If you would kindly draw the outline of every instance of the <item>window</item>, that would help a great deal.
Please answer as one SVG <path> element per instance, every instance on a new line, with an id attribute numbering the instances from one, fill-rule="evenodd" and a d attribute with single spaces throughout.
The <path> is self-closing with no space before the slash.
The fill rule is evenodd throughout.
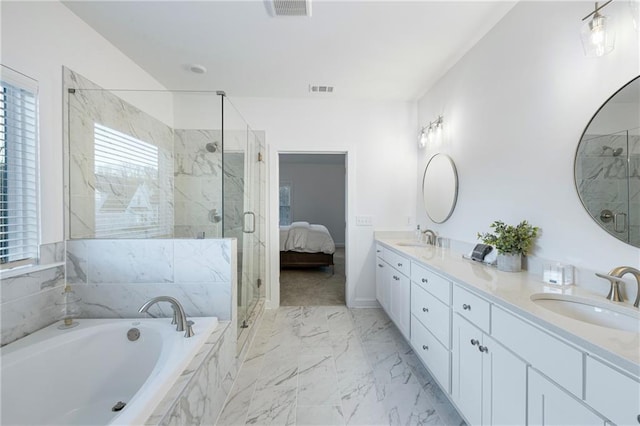
<path id="1" fill-rule="evenodd" d="M 37 84 L 32 80 L 2 65 L 0 81 L 0 268 L 6 268 L 35 262 L 38 254 L 39 233 L 38 224 L 38 213 L 37 102 Z"/>
<path id="2" fill-rule="evenodd" d="M 285 226 L 290 225 L 292 220 L 291 203 L 291 183 L 280 183 L 279 192 L 279 222 L 280 226 Z"/>
<path id="3" fill-rule="evenodd" d="M 95 195 L 95 237 L 100 238 L 153 238 L 167 235 L 170 231 L 167 215 L 163 214 L 160 207 L 160 193 L 159 152 L 158 147 L 95 122 L 94 127 L 95 146 L 94 151 Z"/>

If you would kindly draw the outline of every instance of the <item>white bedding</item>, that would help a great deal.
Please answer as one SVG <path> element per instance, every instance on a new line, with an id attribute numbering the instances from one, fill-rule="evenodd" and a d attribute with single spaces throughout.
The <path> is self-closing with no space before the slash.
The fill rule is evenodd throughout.
<path id="1" fill-rule="evenodd" d="M 294 222 L 289 226 L 280 226 L 280 251 L 291 251 L 311 253 L 321 252 L 327 254 L 331 254 L 335 252 L 335 244 L 330 234 L 324 225 L 314 224 L 310 224 L 307 222 Z"/>

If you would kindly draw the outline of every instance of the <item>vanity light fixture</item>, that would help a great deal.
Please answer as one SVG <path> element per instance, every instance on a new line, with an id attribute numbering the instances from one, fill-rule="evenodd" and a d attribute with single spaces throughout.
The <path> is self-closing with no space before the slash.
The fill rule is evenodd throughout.
<path id="1" fill-rule="evenodd" d="M 586 55 L 591 57 L 595 56 L 599 57 L 607 54 L 613 51 L 615 43 L 615 32 L 612 27 L 611 18 L 600 14 L 600 10 L 609 4 L 614 0 L 609 0 L 600 6 L 595 1 L 595 10 L 583 18 L 582 21 L 586 21 L 582 27 L 581 34 L 583 47 Z"/>
<path id="2" fill-rule="evenodd" d="M 418 145 L 419 143 L 419 148 L 424 148 L 429 142 L 433 140 L 436 135 L 442 130 L 443 124 L 443 119 L 442 115 L 439 115 L 436 120 L 431 122 L 427 125 L 421 128 L 421 130 Z"/>

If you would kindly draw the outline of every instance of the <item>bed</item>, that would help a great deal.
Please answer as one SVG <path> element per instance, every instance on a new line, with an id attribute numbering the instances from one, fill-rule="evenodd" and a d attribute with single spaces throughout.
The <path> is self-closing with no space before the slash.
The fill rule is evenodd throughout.
<path id="1" fill-rule="evenodd" d="M 307 222 L 294 222 L 289 226 L 280 226 L 280 264 L 281 268 L 301 268 L 324 267 L 331 266 L 333 274 L 334 267 L 333 256 L 335 252 L 335 244 L 330 234 L 324 225 L 316 224 L 310 224 Z"/>

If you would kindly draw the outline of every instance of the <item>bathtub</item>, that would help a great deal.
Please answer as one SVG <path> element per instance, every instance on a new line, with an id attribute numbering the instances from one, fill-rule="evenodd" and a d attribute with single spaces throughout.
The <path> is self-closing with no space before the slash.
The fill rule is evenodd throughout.
<path id="1" fill-rule="evenodd" d="M 0 349 L 1 372 L 0 419 L 1 425 L 120 425 L 143 424 L 218 325 L 217 317 L 193 318 L 195 336 L 184 339 L 184 332 L 177 332 L 169 319 L 80 319 L 77 327 L 65 330 L 58 329 L 59 322 Z M 134 341 L 128 340 L 127 332 L 136 327 L 140 332 L 140 337 Z M 120 400 L 127 405 L 120 411 L 111 411 Z"/>

